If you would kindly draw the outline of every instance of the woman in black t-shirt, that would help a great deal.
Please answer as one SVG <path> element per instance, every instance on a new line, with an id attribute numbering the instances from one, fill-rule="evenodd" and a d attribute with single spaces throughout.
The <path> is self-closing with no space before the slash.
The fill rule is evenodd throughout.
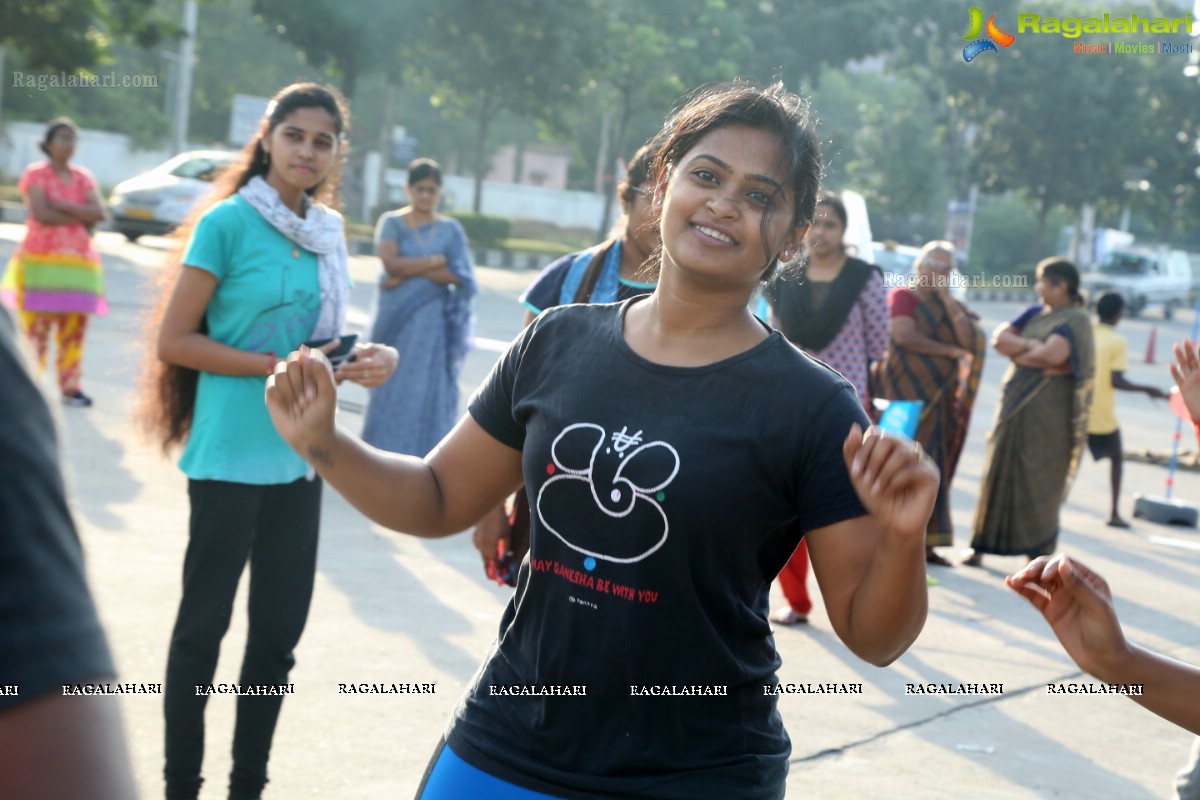
<path id="1" fill-rule="evenodd" d="M 307 350 L 293 355 L 269 382 L 266 401 L 279 433 L 358 509 L 381 525 L 423 537 L 444 536 L 467 528 L 523 482 L 532 506 L 532 543 L 495 645 L 462 701 L 428 772 L 420 797 L 692 798 L 706 796 L 772 799 L 783 797 L 790 744 L 775 703 L 779 662 L 767 618 L 770 583 L 804 533 L 833 628 L 852 651 L 874 665 L 890 664 L 917 638 L 927 613 L 923 534 L 937 490 L 937 471 L 917 447 L 871 430 L 849 384 L 756 319 L 747 308 L 751 295 L 778 262 L 792 262 L 813 214 L 821 167 L 814 127 L 805 104 L 778 85 L 765 90 L 738 83 L 710 88 L 692 98 L 666 123 L 653 173 L 663 246 L 659 283 L 653 295 L 615 305 L 572 305 L 540 314 L 497 365 L 456 427 L 425 460 L 376 452 L 334 425 L 334 386 L 325 358 Z"/>

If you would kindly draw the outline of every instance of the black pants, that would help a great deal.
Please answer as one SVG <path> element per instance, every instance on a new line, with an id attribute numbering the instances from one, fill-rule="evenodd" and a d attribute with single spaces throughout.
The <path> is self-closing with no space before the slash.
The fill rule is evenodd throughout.
<path id="1" fill-rule="evenodd" d="M 189 480 L 190 516 L 189 541 L 184 564 L 183 593 L 170 644 L 165 691 L 165 774 L 167 800 L 198 797 L 204 748 L 204 714 L 207 698 L 196 689 L 212 683 L 222 638 L 228 629 L 236 590 L 244 566 L 250 562 L 249 629 L 239 682 L 243 685 L 284 685 L 295 661 L 293 652 L 306 623 L 314 582 L 322 483 L 302 479 L 291 484 L 255 485 L 215 481 Z M 267 781 L 266 766 L 283 695 L 237 697 L 230 798 L 258 798 Z"/>

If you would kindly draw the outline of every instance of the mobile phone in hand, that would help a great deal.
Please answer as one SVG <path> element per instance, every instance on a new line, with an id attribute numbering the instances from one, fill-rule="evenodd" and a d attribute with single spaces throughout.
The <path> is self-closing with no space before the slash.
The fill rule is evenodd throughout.
<path id="1" fill-rule="evenodd" d="M 327 354 L 327 358 L 335 368 L 341 365 L 351 354 L 357 342 L 358 334 L 341 334 L 339 346 L 332 352 Z M 310 340 L 303 343 L 308 348 L 318 349 L 326 345 L 334 339 L 332 338 L 317 340 Z"/>

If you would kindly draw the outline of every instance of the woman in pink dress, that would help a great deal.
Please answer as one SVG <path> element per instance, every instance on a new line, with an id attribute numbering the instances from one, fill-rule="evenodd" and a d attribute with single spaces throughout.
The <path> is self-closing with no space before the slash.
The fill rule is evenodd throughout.
<path id="1" fill-rule="evenodd" d="M 63 403 L 72 406 L 89 407 L 93 402 L 81 389 L 81 366 L 84 336 L 89 315 L 107 313 L 100 259 L 90 228 L 104 219 L 105 212 L 95 179 L 88 170 L 69 163 L 75 151 L 78 129 L 72 121 L 62 116 L 50 122 L 40 147 L 49 160 L 27 166 L 18 183 L 27 207 L 26 236 L 12 257 L 0 289 L 6 303 L 19 309 L 23 328 L 34 346 L 40 367 L 44 371 L 52 331 L 55 335 L 57 350 L 56 366 Z"/>

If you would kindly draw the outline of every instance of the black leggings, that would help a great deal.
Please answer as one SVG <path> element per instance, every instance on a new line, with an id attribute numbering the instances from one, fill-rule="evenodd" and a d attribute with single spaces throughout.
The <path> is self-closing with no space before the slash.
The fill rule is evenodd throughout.
<path id="1" fill-rule="evenodd" d="M 305 626 L 314 582 L 322 483 L 303 479 L 289 484 L 257 485 L 201 480 L 189 480 L 190 516 L 189 541 L 184 564 L 183 593 L 170 644 L 165 691 L 165 774 L 167 800 L 198 797 L 204 748 L 204 714 L 207 698 L 196 689 L 212 683 L 222 639 L 228 628 L 237 586 L 246 562 L 250 562 L 249 629 L 239 682 L 243 685 L 284 685 L 295 660 L 292 652 Z M 267 781 L 266 766 L 283 695 L 238 696 L 229 797 L 258 798 Z"/>

